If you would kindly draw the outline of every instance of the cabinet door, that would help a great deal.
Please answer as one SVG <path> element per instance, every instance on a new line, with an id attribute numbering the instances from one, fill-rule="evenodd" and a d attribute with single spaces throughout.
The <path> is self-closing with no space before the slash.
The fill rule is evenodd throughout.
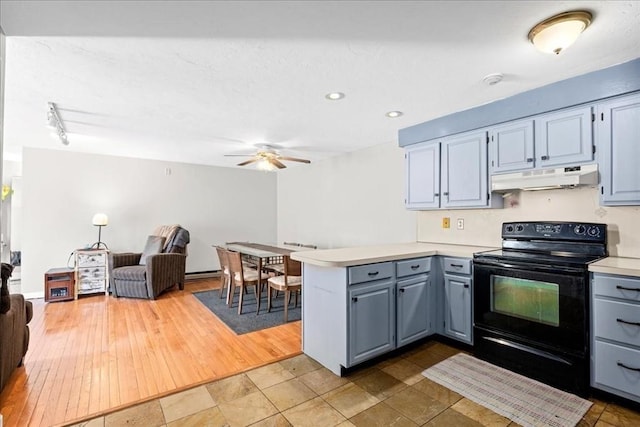
<path id="1" fill-rule="evenodd" d="M 406 173 L 406 195 L 405 204 L 408 209 L 421 209 L 438 208 L 440 204 L 440 145 L 438 142 L 429 144 L 418 144 L 417 146 L 406 149 L 405 157 Z"/>
<path id="2" fill-rule="evenodd" d="M 431 285 L 429 275 L 421 275 L 416 277 L 397 282 L 397 335 L 398 333 L 397 346 L 399 347 L 426 336 L 432 333 L 431 327 L 432 323 L 432 309 L 430 305 L 429 290 Z"/>
<path id="3" fill-rule="evenodd" d="M 395 285 L 393 281 L 374 282 L 377 284 L 365 284 L 351 287 L 349 291 L 349 329 L 348 333 L 349 347 L 349 366 L 353 365 L 394 349 L 395 345 Z"/>
<path id="4" fill-rule="evenodd" d="M 444 324 L 444 334 L 450 337 L 467 343 L 472 344 L 472 315 L 471 288 L 472 278 L 465 276 L 459 276 L 444 274 L 444 280 L 445 296 L 444 313 L 445 317 Z"/>
<path id="5" fill-rule="evenodd" d="M 536 167 L 548 167 L 562 165 L 575 165 L 593 161 L 592 107 L 585 107 L 547 114 L 535 118 L 535 141 Z"/>
<path id="6" fill-rule="evenodd" d="M 532 120 L 526 120 L 495 127 L 490 132 L 490 174 L 529 169 L 534 168 L 534 129 Z"/>
<path id="7" fill-rule="evenodd" d="M 618 99 L 599 105 L 597 117 L 599 156 L 599 163 L 601 178 L 601 202 L 605 205 L 640 205 L 640 168 L 637 163 L 640 158 L 640 94 Z"/>
<path id="8" fill-rule="evenodd" d="M 487 141 L 487 135 L 485 131 L 471 133 L 448 139 L 442 142 L 441 182 L 442 196 L 441 207 L 484 207 L 488 205 Z"/>

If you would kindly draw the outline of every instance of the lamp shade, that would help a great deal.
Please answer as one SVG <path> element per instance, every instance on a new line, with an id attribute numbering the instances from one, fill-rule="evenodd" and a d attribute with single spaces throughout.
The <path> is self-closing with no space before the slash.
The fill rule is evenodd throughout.
<path id="1" fill-rule="evenodd" d="M 539 50 L 546 53 L 552 53 L 557 54 L 574 43 L 582 32 L 590 25 L 592 18 L 591 13 L 584 11 L 574 11 L 560 14 L 552 17 L 538 24 L 531 29 L 528 37 L 532 44 Z"/>
<path id="2" fill-rule="evenodd" d="M 93 216 L 92 222 L 94 226 L 106 226 L 108 223 L 108 217 L 106 214 L 102 213 L 98 213 Z"/>

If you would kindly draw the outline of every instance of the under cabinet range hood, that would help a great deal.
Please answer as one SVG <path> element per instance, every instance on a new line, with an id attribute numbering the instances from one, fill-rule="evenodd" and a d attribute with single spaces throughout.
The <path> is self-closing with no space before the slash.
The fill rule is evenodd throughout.
<path id="1" fill-rule="evenodd" d="M 571 188 L 579 186 L 598 185 L 598 175 L 597 164 L 589 164 L 580 166 L 533 170 L 523 172 L 495 175 L 491 175 L 491 191 L 496 192 L 506 192 L 514 190 L 538 190 L 564 188 Z"/>

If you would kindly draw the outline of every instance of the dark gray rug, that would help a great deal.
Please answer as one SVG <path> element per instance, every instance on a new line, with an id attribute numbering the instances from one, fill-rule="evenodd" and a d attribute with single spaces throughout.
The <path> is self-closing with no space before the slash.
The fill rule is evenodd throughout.
<path id="1" fill-rule="evenodd" d="M 211 290 L 198 292 L 194 292 L 193 295 L 237 334 L 239 335 L 284 324 L 284 293 L 280 292 L 277 298 L 273 298 L 271 312 L 267 312 L 267 299 L 265 290 L 262 294 L 260 313 L 256 316 L 256 299 L 252 289 L 249 289 L 248 293 L 244 295 L 242 314 L 238 315 L 237 311 L 238 307 L 238 291 L 234 297 L 233 307 L 229 308 L 225 303 L 225 298 L 219 298 L 219 290 Z M 301 298 L 299 295 L 299 303 L 297 308 L 293 308 L 293 302 L 294 296 L 289 306 L 288 317 L 289 322 L 296 321 L 301 319 Z"/>

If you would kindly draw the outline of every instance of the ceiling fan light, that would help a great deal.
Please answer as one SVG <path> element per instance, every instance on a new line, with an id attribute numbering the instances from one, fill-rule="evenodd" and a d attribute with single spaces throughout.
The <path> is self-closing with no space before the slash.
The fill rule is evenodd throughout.
<path id="1" fill-rule="evenodd" d="M 590 25 L 592 18 L 592 13 L 585 11 L 573 11 L 559 14 L 543 21 L 534 26 L 530 31 L 528 37 L 531 43 L 539 50 L 546 53 L 551 53 L 558 54 L 565 49 L 574 43 L 582 32 Z"/>
<path id="2" fill-rule="evenodd" d="M 343 99 L 345 96 L 345 94 L 340 92 L 332 92 L 325 95 L 325 97 L 326 99 L 334 101 Z"/>
<path id="3" fill-rule="evenodd" d="M 277 168 L 266 158 L 262 158 L 257 164 L 257 169 L 265 171 L 273 171 Z"/>

